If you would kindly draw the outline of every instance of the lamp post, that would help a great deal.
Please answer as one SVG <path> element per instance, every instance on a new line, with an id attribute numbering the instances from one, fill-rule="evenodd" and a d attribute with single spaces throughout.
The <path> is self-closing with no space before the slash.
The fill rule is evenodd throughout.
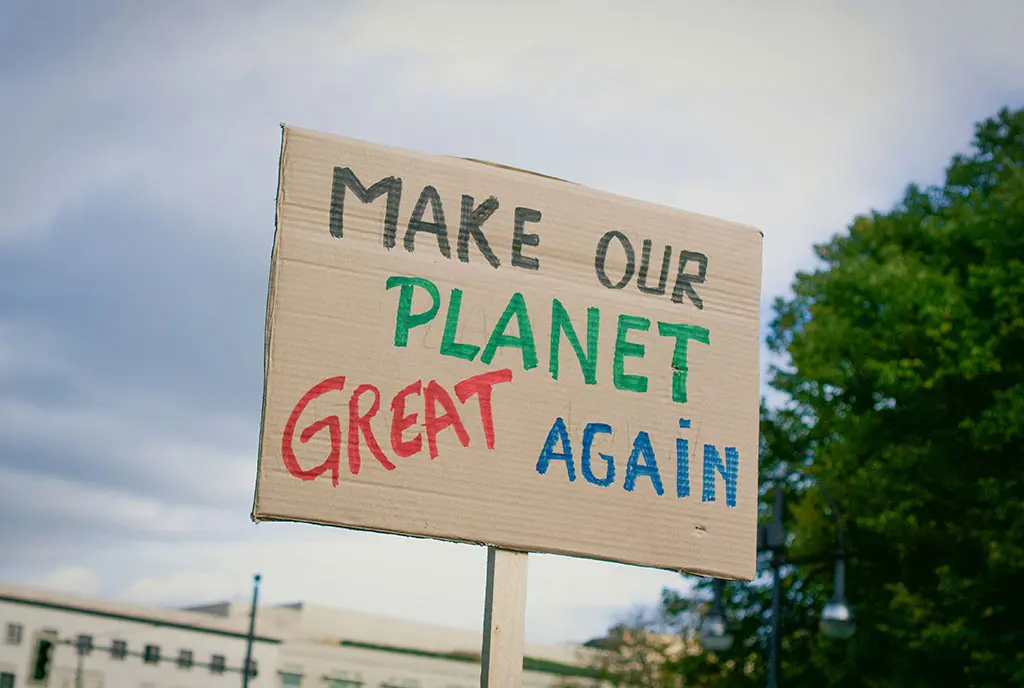
<path id="1" fill-rule="evenodd" d="M 777 688 L 779 680 L 782 636 L 781 627 L 782 605 L 781 567 L 787 562 L 784 556 L 786 533 L 783 520 L 784 500 L 783 488 L 779 486 L 775 491 L 775 501 L 772 520 L 760 527 L 758 533 L 758 552 L 771 552 L 769 567 L 772 571 L 771 635 L 769 639 L 767 683 L 769 688 Z M 855 628 L 853 613 L 845 598 L 845 561 L 846 557 L 841 520 L 834 502 L 826 491 L 822 491 L 829 503 L 836 521 L 836 546 L 834 570 L 833 597 L 823 608 L 820 618 L 820 630 L 825 636 L 839 639 L 848 639 L 853 635 Z M 722 596 L 723 582 L 717 578 L 714 582 L 714 595 L 710 612 L 702 618 L 698 628 L 698 634 L 702 644 L 707 650 L 721 652 L 730 649 L 733 641 L 724 612 Z"/>
<path id="2" fill-rule="evenodd" d="M 252 669 L 252 649 L 255 632 L 255 622 L 257 610 L 258 596 L 259 587 L 261 576 L 257 573 L 254 577 L 254 582 L 252 602 L 247 640 L 245 663 L 242 670 L 242 684 L 243 688 L 248 688 L 249 680 Z"/>

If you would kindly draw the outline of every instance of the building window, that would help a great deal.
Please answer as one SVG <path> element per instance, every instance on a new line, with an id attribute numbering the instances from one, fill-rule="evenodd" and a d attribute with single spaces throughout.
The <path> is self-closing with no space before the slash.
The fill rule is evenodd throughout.
<path id="1" fill-rule="evenodd" d="M 285 688 L 298 687 L 302 685 L 302 675 L 298 673 L 282 672 L 280 676 L 280 687 Z"/>
<path id="2" fill-rule="evenodd" d="M 155 664 L 160 662 L 160 648 L 156 645 L 148 644 L 145 646 L 143 659 L 145 663 L 151 663 Z"/>
<path id="3" fill-rule="evenodd" d="M 179 655 L 177 662 L 178 668 L 188 669 L 192 667 L 194 662 L 193 657 L 193 653 L 191 650 L 181 649 Z"/>
<path id="4" fill-rule="evenodd" d="M 6 645 L 20 645 L 23 637 L 23 627 L 21 624 L 13 623 L 8 623 L 6 629 Z"/>
<path id="5" fill-rule="evenodd" d="M 326 683 L 328 688 L 361 688 L 364 684 L 361 674 L 344 671 L 333 671 L 324 677 Z"/>
<path id="6" fill-rule="evenodd" d="M 127 654 L 127 642 L 123 640 L 113 640 L 110 649 L 110 655 L 112 659 L 124 659 Z"/>
<path id="7" fill-rule="evenodd" d="M 90 655 L 93 649 L 93 639 L 91 635 L 79 634 L 76 641 L 76 647 L 79 653 L 83 655 Z"/>
<path id="8" fill-rule="evenodd" d="M 0 688 L 14 688 L 15 684 L 14 685 L 15 675 L 12 673 L 5 673 L 0 673 Z"/>
<path id="9" fill-rule="evenodd" d="M 222 673 L 225 671 L 226 663 L 225 656 L 216 654 L 212 656 L 211 661 L 210 668 L 213 673 Z"/>

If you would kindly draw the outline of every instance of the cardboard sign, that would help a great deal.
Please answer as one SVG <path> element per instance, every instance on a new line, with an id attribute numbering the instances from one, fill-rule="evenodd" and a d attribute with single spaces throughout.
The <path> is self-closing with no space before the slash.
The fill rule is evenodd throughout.
<path id="1" fill-rule="evenodd" d="M 557 179 L 472 160 L 429 156 L 285 126 L 267 316 L 265 396 L 253 519 L 298 521 L 482 544 L 520 551 L 557 553 L 748 580 L 755 572 L 759 394 L 758 365 L 762 236 L 756 229 L 595 191 Z"/>

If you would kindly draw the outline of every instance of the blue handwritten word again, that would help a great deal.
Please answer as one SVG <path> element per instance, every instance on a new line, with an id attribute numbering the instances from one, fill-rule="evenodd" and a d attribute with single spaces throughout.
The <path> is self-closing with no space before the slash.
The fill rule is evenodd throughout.
<path id="1" fill-rule="evenodd" d="M 725 483 L 725 500 L 728 507 L 736 507 L 739 455 L 736 447 L 724 447 L 724 460 L 715 445 L 703 444 L 702 489 L 701 502 L 716 502 L 717 477 L 721 476 Z M 622 484 L 625 491 L 636 491 L 638 480 L 649 481 L 657 495 L 662 496 L 665 492 L 656 456 L 648 432 L 640 431 L 634 437 Z M 597 457 L 603 464 L 595 474 L 593 442 L 597 434 L 612 434 L 612 427 L 605 423 L 588 423 L 583 430 L 579 458 L 581 474 L 587 482 L 600 487 L 607 487 L 615 483 L 616 468 L 614 456 L 597 452 Z M 547 474 L 552 461 L 564 462 L 568 480 L 573 483 L 577 478 L 573 447 L 564 420 L 558 416 L 549 431 L 536 465 L 536 471 L 542 475 Z M 690 496 L 689 466 L 689 439 L 676 438 L 676 497 L 682 499 Z M 689 419 L 679 419 L 680 429 L 690 428 Z"/>

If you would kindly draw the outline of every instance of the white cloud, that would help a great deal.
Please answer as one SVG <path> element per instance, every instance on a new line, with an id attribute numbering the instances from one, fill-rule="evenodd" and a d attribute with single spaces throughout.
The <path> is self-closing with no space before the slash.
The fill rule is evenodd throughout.
<path id="1" fill-rule="evenodd" d="M 134 493 L 92 486 L 82 482 L 58 477 L 34 475 L 0 468 L 0 478 L 4 486 L 4 514 L 17 513 L 21 524 L 9 523 L 5 529 L 9 536 L 17 526 L 34 527 L 46 520 L 59 526 L 54 535 L 65 535 L 62 545 L 70 538 L 115 533 L 129 541 L 138 538 L 194 537 L 215 528 L 222 534 L 237 534 L 239 519 L 237 512 L 206 507 L 186 506 Z M 54 546 L 50 537 L 36 539 L 35 546 L 43 548 Z"/>
<path id="2" fill-rule="evenodd" d="M 37 328 L 28 325 L 0 320 L 0 382 L 28 373 L 57 373 L 65 376 L 74 374 L 73 370 L 54 351 L 53 341 Z"/>
<path id="3" fill-rule="evenodd" d="M 224 542 L 140 547 L 131 556 L 144 562 L 145 569 L 162 573 L 142 576 L 126 588 L 126 600 L 171 605 L 244 597 L 253 571 L 262 573 L 261 599 L 272 604 L 300 600 L 474 630 L 480 629 L 484 595 L 486 549 L 475 546 L 288 524 L 266 524 L 259 527 L 266 539 L 250 543 Z M 635 600 L 654 604 L 662 587 L 687 587 L 681 577 L 673 573 L 549 555 L 531 555 L 529 563 L 527 635 L 532 642 L 556 642 L 568 639 L 583 641 L 599 633 Z"/>
<path id="4" fill-rule="evenodd" d="M 20 445 L 33 455 L 46 452 L 55 457 L 52 467 L 78 477 L 91 474 L 94 481 L 106 481 L 113 485 L 132 486 L 148 494 L 188 494 L 190 503 L 237 503 L 237 498 L 254 484 L 254 461 L 231 446 L 217 446 L 174 435 L 160 428 L 159 417 L 153 418 L 144 412 L 133 414 L 129 408 L 104 408 L 99 406 L 59 407 L 55 404 L 27 403 L 0 397 L 0 432 L 16 446 Z M 135 398 L 127 403 L 140 403 L 141 399 Z"/>
<path id="5" fill-rule="evenodd" d="M 101 582 L 100 577 L 95 571 L 79 566 L 70 566 L 58 569 L 43 577 L 39 582 L 40 587 L 47 588 L 67 593 L 87 596 L 96 594 L 100 591 Z"/>

